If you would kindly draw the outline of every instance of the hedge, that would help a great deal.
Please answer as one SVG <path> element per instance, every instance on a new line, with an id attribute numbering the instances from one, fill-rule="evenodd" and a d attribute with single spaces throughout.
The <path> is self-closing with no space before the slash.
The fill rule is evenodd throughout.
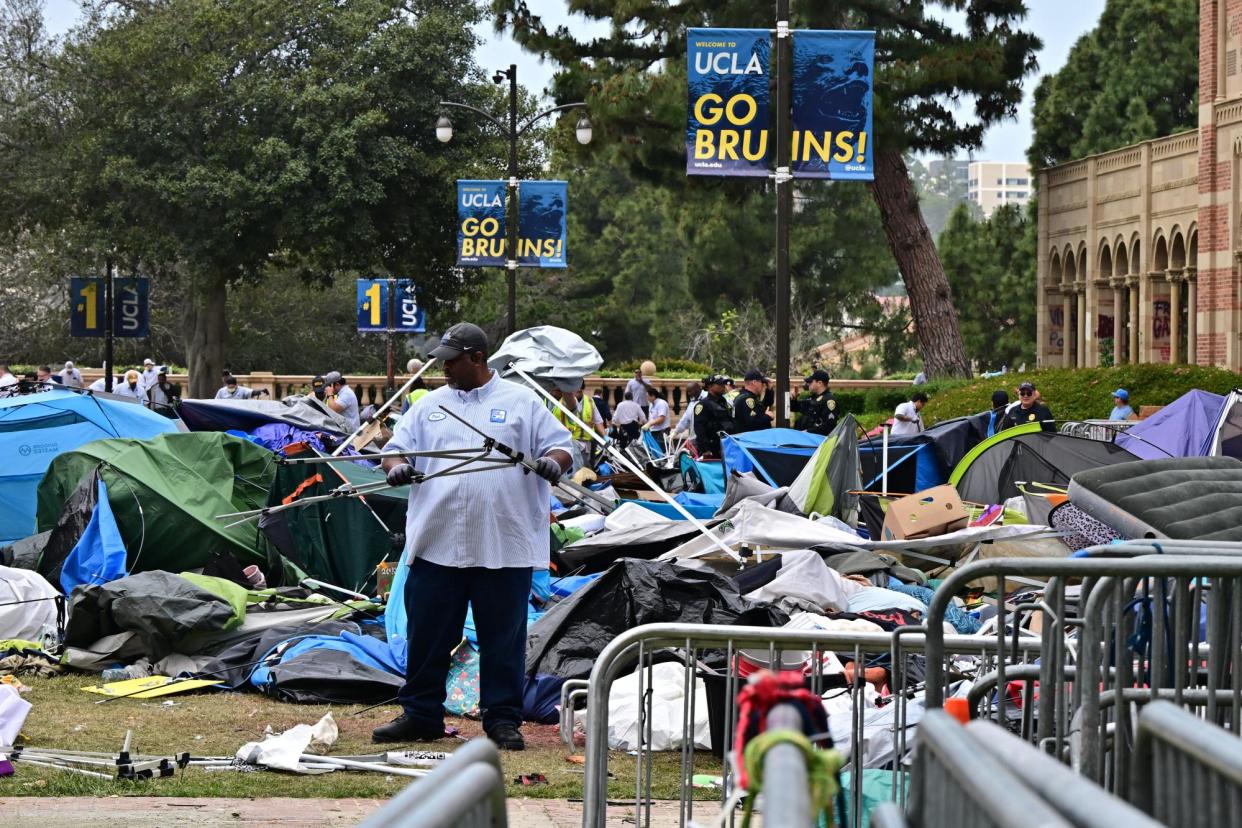
<path id="1" fill-rule="evenodd" d="M 990 409 L 992 392 L 1006 389 L 1012 401 L 1017 399 L 1016 388 L 1021 382 L 1032 381 L 1057 420 L 1105 419 L 1113 407 L 1112 392 L 1120 387 L 1129 391 L 1131 404 L 1137 413 L 1141 406 L 1167 405 L 1190 390 L 1197 389 L 1224 395 L 1242 383 L 1239 375 L 1224 369 L 1183 365 L 1142 364 L 1098 369 L 1052 369 L 987 379 L 929 384 L 923 388 L 930 398 L 923 412 L 927 424 Z"/>

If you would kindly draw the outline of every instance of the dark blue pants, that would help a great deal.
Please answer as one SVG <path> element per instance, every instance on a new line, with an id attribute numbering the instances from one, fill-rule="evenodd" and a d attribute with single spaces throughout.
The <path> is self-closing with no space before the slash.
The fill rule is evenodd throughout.
<path id="1" fill-rule="evenodd" d="M 443 727 L 447 680 L 453 650 L 462 640 L 467 608 L 472 605 L 480 658 L 480 703 L 486 733 L 500 723 L 522 724 L 527 611 L 532 573 L 530 568 L 489 569 L 480 567 L 460 568 L 443 566 L 416 559 L 411 566 L 405 592 L 408 648 L 406 680 L 398 698 L 407 716 L 420 725 L 432 730 Z"/>

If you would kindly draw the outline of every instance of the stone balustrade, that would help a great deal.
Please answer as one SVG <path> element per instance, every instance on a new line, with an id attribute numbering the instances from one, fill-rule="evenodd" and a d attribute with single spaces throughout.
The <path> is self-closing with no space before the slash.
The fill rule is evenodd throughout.
<path id="1" fill-rule="evenodd" d="M 274 374 L 269 372 L 253 372 L 249 374 L 236 374 L 239 384 L 256 392 L 265 391 L 271 399 L 280 399 L 290 394 L 308 393 L 313 375 Z M 357 395 L 361 406 L 383 403 L 387 378 L 382 375 L 347 375 L 346 378 Z M 669 402 L 674 413 L 681 413 L 685 402 L 685 387 L 693 378 L 657 378 L 649 380 Z M 604 389 L 610 402 L 614 406 L 622 400 L 628 377 L 609 378 L 592 376 L 584 381 L 588 390 Z M 834 380 L 831 388 L 838 390 L 897 389 L 911 386 L 908 380 Z M 101 369 L 78 367 L 87 385 L 102 376 Z M 188 386 L 188 374 L 169 374 L 169 380 L 180 387 L 183 393 Z M 427 387 L 434 388 L 444 384 L 443 376 L 426 376 Z M 398 375 L 396 381 L 398 388 L 408 379 L 408 375 Z"/>

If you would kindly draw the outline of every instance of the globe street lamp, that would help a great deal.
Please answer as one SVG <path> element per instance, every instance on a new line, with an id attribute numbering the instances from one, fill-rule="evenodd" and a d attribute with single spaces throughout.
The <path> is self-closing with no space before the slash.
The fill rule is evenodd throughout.
<path id="1" fill-rule="evenodd" d="M 509 81 L 508 125 L 502 119 L 471 105 L 452 101 L 440 101 L 441 106 L 465 109 L 480 115 L 496 127 L 509 142 L 508 185 L 508 199 L 506 215 L 506 263 L 508 288 L 507 311 L 507 333 L 516 332 L 516 286 L 518 230 L 519 217 L 518 206 L 518 139 L 532 126 L 544 118 L 557 112 L 586 106 L 585 101 L 561 105 L 540 112 L 519 127 L 518 122 L 517 65 L 510 65 L 508 69 L 495 72 L 492 79 L 497 84 Z M 589 145 L 593 136 L 592 124 L 584 114 L 578 121 L 575 128 L 576 138 L 581 145 Z M 435 125 L 436 138 L 443 143 L 451 142 L 454 128 L 449 118 L 441 114 Z"/>

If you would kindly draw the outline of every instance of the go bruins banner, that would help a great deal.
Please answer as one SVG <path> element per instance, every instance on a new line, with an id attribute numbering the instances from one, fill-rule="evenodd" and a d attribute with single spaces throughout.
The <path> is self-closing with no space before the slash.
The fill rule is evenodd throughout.
<path id="1" fill-rule="evenodd" d="M 769 67 L 772 37 L 766 29 L 715 29 L 693 28 L 688 31 L 689 112 L 686 139 L 688 175 L 765 177 L 769 175 Z"/>
<path id="2" fill-rule="evenodd" d="M 799 30 L 793 33 L 793 71 L 792 116 L 793 130 L 792 171 L 795 177 L 873 181 L 874 171 L 871 137 L 873 130 L 874 32 Z"/>
<path id="3" fill-rule="evenodd" d="M 504 267 L 506 251 L 506 218 L 507 184 L 503 181 L 474 181 L 458 180 L 458 200 L 457 265 L 467 267 Z M 567 183 L 563 181 L 521 181 L 519 185 L 519 223 L 517 259 L 520 267 L 566 268 L 567 204 Z"/>

